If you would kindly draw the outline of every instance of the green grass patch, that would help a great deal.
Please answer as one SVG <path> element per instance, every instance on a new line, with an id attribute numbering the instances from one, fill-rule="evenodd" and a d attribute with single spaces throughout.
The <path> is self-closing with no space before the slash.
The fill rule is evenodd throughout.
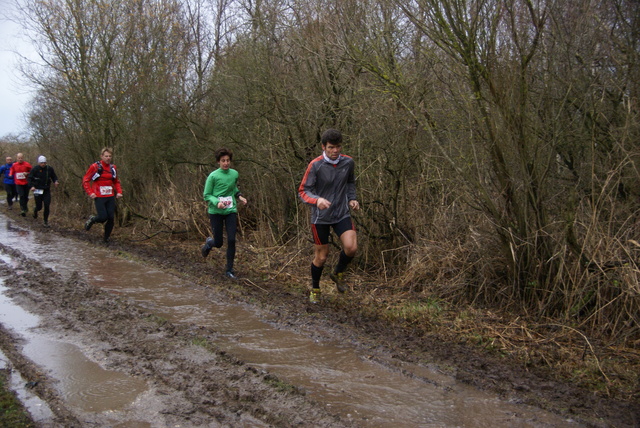
<path id="1" fill-rule="evenodd" d="M 0 370 L 0 427 L 14 427 L 18 428 L 27 427 L 35 427 L 36 425 L 13 392 L 9 389 L 6 370 Z"/>
<path id="2" fill-rule="evenodd" d="M 275 388 L 277 391 L 285 393 L 290 394 L 298 393 L 300 391 L 293 385 L 288 383 L 281 380 L 276 377 L 271 375 L 267 375 L 264 379 L 265 383 Z"/>
<path id="3" fill-rule="evenodd" d="M 400 304 L 388 308 L 388 315 L 392 318 L 405 320 L 410 322 L 414 321 L 425 320 L 423 319 L 433 320 L 438 318 L 445 308 L 445 302 L 435 299 L 425 299 L 427 300 L 406 301 Z"/>
<path id="4" fill-rule="evenodd" d="M 164 317 L 153 314 L 152 314 L 147 317 L 149 321 L 154 323 L 160 326 L 163 326 L 169 323 L 168 319 L 164 318 Z"/>

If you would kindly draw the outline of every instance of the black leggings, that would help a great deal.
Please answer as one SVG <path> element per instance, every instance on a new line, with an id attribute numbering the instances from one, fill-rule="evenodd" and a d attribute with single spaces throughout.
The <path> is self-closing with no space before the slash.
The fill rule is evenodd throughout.
<path id="1" fill-rule="evenodd" d="M 37 195 L 39 194 L 34 194 L 35 206 L 35 212 L 42 210 L 44 204 L 43 218 L 44 222 L 48 222 L 50 210 L 51 197 L 51 193 L 50 189 L 44 189 L 43 194 Z"/>
<path id="2" fill-rule="evenodd" d="M 28 205 L 29 193 L 30 187 L 27 185 L 16 185 L 17 192 L 19 196 L 19 200 L 21 209 L 21 211 L 26 212 L 28 211 Z"/>
<path id="3" fill-rule="evenodd" d="M 213 246 L 217 248 L 221 248 L 223 244 L 223 229 L 226 225 L 227 237 L 227 249 L 226 253 L 227 263 L 226 270 L 231 271 L 233 270 L 236 247 L 237 217 L 237 213 L 231 213 L 226 215 L 218 214 L 209 214 L 210 221 L 213 233 L 213 240 L 214 238 Z"/>
<path id="4" fill-rule="evenodd" d="M 94 200 L 97 214 L 94 218 L 94 223 L 104 223 L 104 239 L 106 240 L 109 238 L 114 226 L 114 222 L 116 203 L 116 199 L 114 195 L 110 197 L 96 197 Z"/>
<path id="5" fill-rule="evenodd" d="M 13 204 L 13 200 L 18 198 L 17 194 L 17 190 L 15 184 L 4 183 L 3 182 L 7 197 L 7 203 L 10 208 Z"/>

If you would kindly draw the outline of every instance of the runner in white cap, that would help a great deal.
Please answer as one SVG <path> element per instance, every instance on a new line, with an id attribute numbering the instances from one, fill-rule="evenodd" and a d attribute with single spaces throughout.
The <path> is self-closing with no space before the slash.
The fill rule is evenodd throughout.
<path id="1" fill-rule="evenodd" d="M 28 176 L 28 184 L 33 193 L 35 202 L 35 208 L 33 214 L 34 219 L 38 219 L 38 212 L 44 208 L 43 213 L 44 226 L 49 227 L 48 221 L 50 212 L 51 194 L 50 186 L 52 182 L 57 187 L 59 184 L 58 179 L 54 170 L 51 166 L 47 165 L 47 161 L 46 157 L 42 155 L 38 157 L 38 165 L 32 168 Z"/>

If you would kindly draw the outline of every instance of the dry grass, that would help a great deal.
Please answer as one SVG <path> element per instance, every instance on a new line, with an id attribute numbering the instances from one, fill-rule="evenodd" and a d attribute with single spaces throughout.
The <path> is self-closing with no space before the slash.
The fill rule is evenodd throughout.
<path id="1" fill-rule="evenodd" d="M 358 297 L 367 312 L 395 324 L 402 324 L 415 330 L 464 340 L 469 344 L 520 362 L 524 369 L 540 367 L 560 379 L 580 385 L 598 394 L 635 401 L 640 400 L 640 351 L 633 345 L 612 345 L 601 338 L 593 337 L 568 323 L 557 319 L 541 319 L 511 311 L 507 308 L 479 306 L 447 299 L 435 292 L 427 291 L 428 286 L 419 293 L 400 286 L 402 279 L 381 282 L 379 278 L 359 277 Z"/>

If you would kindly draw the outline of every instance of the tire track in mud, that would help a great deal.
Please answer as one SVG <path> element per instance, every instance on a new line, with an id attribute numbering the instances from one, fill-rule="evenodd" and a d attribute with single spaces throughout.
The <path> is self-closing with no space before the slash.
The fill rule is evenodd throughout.
<path id="1" fill-rule="evenodd" d="M 23 379 L 31 385 L 33 385 L 30 390 L 47 403 L 55 417 L 53 423 L 71 427 L 76 426 L 81 426 L 80 422 L 66 406 L 64 402 L 56 390 L 51 386 L 51 382 L 46 374 L 41 371 L 37 365 L 23 355 L 19 350 L 20 339 L 16 337 L 0 323 L 0 347 L 5 356 L 9 359 L 11 370 L 14 368 L 20 373 Z M 6 270 L 4 266 L 0 266 L 0 275 L 6 277 Z"/>
<path id="2" fill-rule="evenodd" d="M 0 276 L 4 277 L 9 297 L 28 304 L 29 310 L 38 314 L 49 328 L 79 336 L 84 346 L 90 346 L 93 352 L 102 354 L 100 360 L 112 369 L 145 379 L 162 398 L 165 407 L 158 410 L 168 422 L 192 426 L 268 426 L 282 426 L 309 425 L 324 427 L 353 426 L 350 422 L 328 413 L 325 409 L 305 397 L 303 392 L 293 387 L 283 385 L 276 377 L 243 363 L 215 345 L 216 332 L 209 328 L 174 324 L 154 316 L 135 306 L 129 301 L 91 286 L 75 273 L 66 281 L 58 273 L 0 243 L 0 251 L 12 258 L 12 265 L 0 261 Z M 64 402 L 54 386 L 55 382 L 34 363 L 21 354 L 19 339 L 10 332 L 0 327 L 0 345 L 12 364 L 31 382 L 37 382 L 33 391 L 50 405 L 58 423 L 65 427 L 82 426 L 88 422 L 100 424 L 99 420 L 86 421 Z"/>

